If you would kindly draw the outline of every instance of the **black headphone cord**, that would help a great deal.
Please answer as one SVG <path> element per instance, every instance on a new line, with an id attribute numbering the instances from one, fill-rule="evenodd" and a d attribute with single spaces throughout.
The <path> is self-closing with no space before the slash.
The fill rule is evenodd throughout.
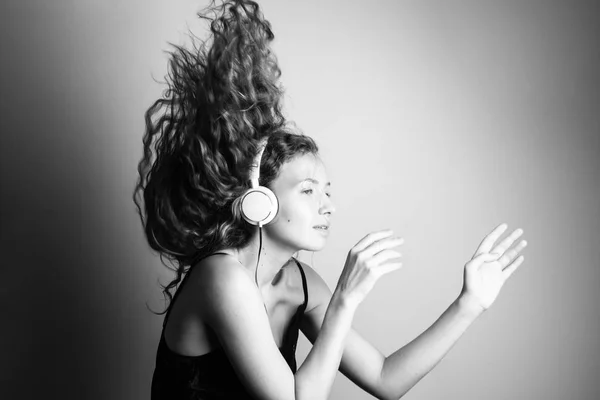
<path id="1" fill-rule="evenodd" d="M 259 250 L 257 259 L 257 263 L 255 271 L 255 280 L 257 287 L 259 287 L 257 277 L 259 264 L 262 246 L 262 228 L 259 224 Z"/>

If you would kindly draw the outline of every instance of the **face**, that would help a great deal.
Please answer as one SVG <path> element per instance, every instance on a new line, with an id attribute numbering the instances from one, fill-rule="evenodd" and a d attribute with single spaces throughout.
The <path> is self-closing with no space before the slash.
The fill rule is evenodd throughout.
<path id="1" fill-rule="evenodd" d="M 265 227 L 265 233 L 274 241 L 294 252 L 299 250 L 318 251 L 324 247 L 331 227 L 331 216 L 336 211 L 330 198 L 331 194 L 330 184 L 323 163 L 317 156 L 309 154 L 296 157 L 282 166 L 278 177 L 271 183 L 271 188 L 279 200 L 279 212 L 273 221 Z"/>

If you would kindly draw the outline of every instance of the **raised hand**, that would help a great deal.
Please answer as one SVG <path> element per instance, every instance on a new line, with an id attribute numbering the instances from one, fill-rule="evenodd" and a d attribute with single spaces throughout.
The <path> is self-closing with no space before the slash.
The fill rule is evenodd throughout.
<path id="1" fill-rule="evenodd" d="M 527 245 L 526 240 L 521 240 L 514 248 L 509 249 L 523 233 L 523 229 L 516 229 L 496 246 L 495 243 L 506 229 L 507 225 L 503 223 L 498 226 L 484 238 L 470 261 L 466 263 L 464 270 L 464 280 L 461 295 L 476 306 L 486 310 L 493 304 L 505 282 L 524 261 L 524 255 L 516 257 Z"/>
<path id="2" fill-rule="evenodd" d="M 401 257 L 401 253 L 391 249 L 404 243 L 404 238 L 393 237 L 393 231 L 389 230 L 384 230 L 371 233 L 366 236 L 357 243 L 348 253 L 345 265 L 339 280 L 334 294 L 342 298 L 345 302 L 354 306 L 358 306 L 364 299 L 373 287 L 376 281 L 383 275 L 400 268 L 403 264 L 397 259 Z"/>

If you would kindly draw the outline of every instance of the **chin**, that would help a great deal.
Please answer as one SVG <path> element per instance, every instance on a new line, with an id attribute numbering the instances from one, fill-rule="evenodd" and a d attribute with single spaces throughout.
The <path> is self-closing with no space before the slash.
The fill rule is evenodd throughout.
<path id="1" fill-rule="evenodd" d="M 302 233 L 298 232 L 293 233 L 285 232 L 288 240 L 284 240 L 282 244 L 284 243 L 290 248 L 296 251 L 308 251 L 312 252 L 321 251 L 325 246 L 327 242 L 328 237 L 327 236 L 315 231 Z"/>
<path id="2" fill-rule="evenodd" d="M 309 252 L 316 252 L 320 251 L 325 247 L 323 246 L 316 246 L 312 245 L 314 246 L 306 246 L 301 249 L 301 250 Z"/>
<path id="3" fill-rule="evenodd" d="M 327 240 L 326 238 L 321 238 L 320 240 L 314 241 L 309 242 L 311 243 L 306 243 L 306 246 L 302 249 L 306 251 L 311 251 L 315 252 L 320 251 L 326 246 Z"/>

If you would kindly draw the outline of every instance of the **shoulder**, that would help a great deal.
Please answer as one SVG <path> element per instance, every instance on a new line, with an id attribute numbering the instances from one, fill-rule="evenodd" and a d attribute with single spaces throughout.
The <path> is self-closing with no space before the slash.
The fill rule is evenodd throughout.
<path id="1" fill-rule="evenodd" d="M 216 285 L 220 288 L 226 288 L 228 283 L 237 284 L 242 284 L 246 281 L 250 281 L 250 276 L 245 268 L 232 256 L 224 254 L 216 254 L 205 258 L 198 262 L 193 268 L 193 281 L 197 284 L 208 290 Z"/>
<path id="2" fill-rule="evenodd" d="M 195 300 L 202 311 L 203 316 L 209 320 L 215 317 L 239 308 L 245 302 L 259 299 L 257 290 L 247 270 L 233 257 L 219 254 L 205 258 L 193 267 L 191 279 Z"/>
<path id="3" fill-rule="evenodd" d="M 212 329 L 239 379 L 253 397 L 274 399 L 293 398 L 294 383 L 293 375 L 274 340 L 267 313 L 265 311 L 259 291 L 247 269 L 231 256 L 223 255 L 216 255 L 203 260 L 193 267 L 193 281 L 196 286 L 195 295 L 203 314 L 203 320 Z"/>
<path id="4" fill-rule="evenodd" d="M 308 312 L 320 306 L 328 306 L 332 293 L 326 282 L 324 280 L 310 265 L 298 260 L 306 276 L 308 292 L 308 302 L 306 312 Z"/>

